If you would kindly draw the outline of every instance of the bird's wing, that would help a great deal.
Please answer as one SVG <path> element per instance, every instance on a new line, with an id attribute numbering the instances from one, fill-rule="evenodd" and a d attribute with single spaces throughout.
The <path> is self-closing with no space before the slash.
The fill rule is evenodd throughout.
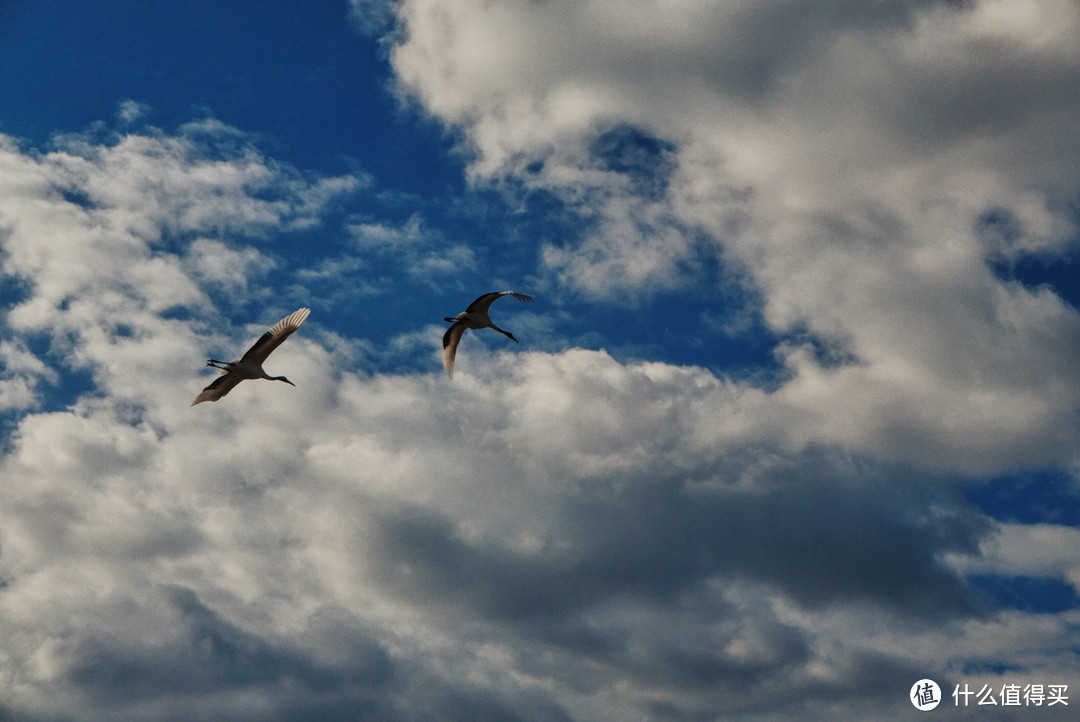
<path id="1" fill-rule="evenodd" d="M 241 363 L 248 362 L 255 362 L 261 364 L 269 355 L 275 349 L 290 335 L 302 325 L 310 313 L 310 309 L 305 307 L 299 309 L 281 320 L 265 333 L 260 338 L 244 355 L 241 359 Z"/>
<path id="2" fill-rule="evenodd" d="M 448 328 L 443 337 L 443 362 L 448 378 L 452 379 L 454 362 L 456 355 L 456 351 L 466 327 L 463 323 L 455 323 Z"/>
<path id="3" fill-rule="evenodd" d="M 466 312 L 470 314 L 482 311 L 486 313 L 493 302 L 503 294 L 502 292 L 493 292 L 482 295 L 476 299 L 467 307 Z"/>
<path id="4" fill-rule="evenodd" d="M 228 394 L 231 390 L 243 380 L 239 375 L 229 372 L 225 372 L 217 378 L 202 390 L 192 403 L 191 407 L 205 401 L 216 401 Z"/>
<path id="5" fill-rule="evenodd" d="M 487 312 L 493 302 L 502 296 L 509 295 L 522 302 L 532 302 L 535 298 L 530 295 L 507 290 L 508 291 L 494 292 L 488 293 L 481 296 L 472 302 L 466 310 L 467 313 L 475 313 L 479 311 Z"/>

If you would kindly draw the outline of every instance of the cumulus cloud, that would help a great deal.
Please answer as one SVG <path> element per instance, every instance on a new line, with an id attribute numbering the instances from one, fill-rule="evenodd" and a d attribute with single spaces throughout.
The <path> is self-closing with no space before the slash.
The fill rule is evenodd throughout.
<path id="1" fill-rule="evenodd" d="M 90 379 L 68 407 L 19 415 L 0 469 L 0 601 L 3 636 L 2 705 L 14 718 L 183 719 L 195 714 L 255 719 L 366 714 L 399 719 L 608 718 L 612 712 L 660 718 L 799 707 L 807 700 L 871 695 L 882 680 L 914 675 L 910 658 L 824 636 L 798 618 L 864 608 L 893 621 L 958 623 L 979 617 L 947 555 L 973 554 L 988 530 L 967 506 L 937 501 L 929 479 L 908 479 L 903 469 L 804 444 L 760 420 L 769 394 L 698 369 L 658 363 L 621 364 L 604 352 L 576 349 L 503 358 L 476 343 L 471 372 L 449 385 L 440 373 L 369 376 L 353 367 L 314 318 L 273 357 L 301 386 L 242 385 L 220 404 L 190 410 L 204 348 L 241 344 L 264 329 L 258 324 L 210 333 L 216 294 L 222 287 L 257 295 L 269 256 L 259 249 L 267 217 L 309 212 L 294 196 L 295 176 L 253 156 L 200 145 L 180 131 L 39 154 L 5 148 L 5 274 L 25 280 L 26 292 L 5 317 L 15 339 L 48 337 L 50 350 L 36 355 L 20 339 L 4 343 L 8 372 L 52 381 L 78 366 Z M 367 227 L 368 252 L 410 240 Z M 179 187 L 159 197 L 145 190 L 144 173 Z"/>
<path id="2" fill-rule="evenodd" d="M 409 377 L 336 375 L 331 358 L 298 337 L 295 351 L 275 360 L 304 382 L 294 395 L 241 387 L 209 415 L 184 417 L 184 403 L 166 397 L 136 420 L 119 415 L 123 408 L 87 401 L 66 412 L 25 417 L 3 466 L 5 666 L 18 672 L 5 696 L 19 712 L 61 716 L 90 696 L 97 718 L 182 717 L 193 709 L 216 715 L 286 718 L 290 708 L 339 715 L 360 708 L 406 719 L 513 714 L 533 719 L 606 718 L 613 710 L 664 717 L 802 704 L 805 698 L 877 694 L 882 680 L 914 675 L 911 661 L 821 634 L 787 610 L 839 614 L 852 604 L 902 624 L 972 618 L 960 579 L 937 556 L 972 549 L 983 533 L 979 517 L 964 509 L 938 506 L 924 485 L 905 483 L 890 469 L 858 469 L 836 454 L 743 454 L 722 424 L 703 432 L 698 415 L 706 412 L 719 383 L 705 374 L 656 365 L 626 368 L 599 353 L 529 354 L 524 366 L 451 388 L 436 374 Z"/>
<path id="3" fill-rule="evenodd" d="M 23 409 L 34 405 L 39 398 L 38 387 L 41 382 L 55 383 L 59 376 L 47 366 L 20 341 L 1 341 L 0 346 L 0 360 L 3 364 L 3 370 L 0 374 L 0 409 L 7 410 Z"/>
<path id="4" fill-rule="evenodd" d="M 702 282 L 702 254 L 720 259 L 760 299 L 762 318 L 778 336 L 798 339 L 781 351 L 792 380 L 783 394 L 807 409 L 816 439 L 903 460 L 984 473 L 1011 464 L 1067 464 L 1075 443 L 1080 315 L 1049 287 L 1033 288 L 1000 276 L 993 264 L 1072 248 L 1077 232 L 1070 204 L 1080 189 L 1070 169 L 1080 154 L 1076 138 L 1080 11 L 1065 0 L 849 3 L 802 9 L 783 3 L 547 2 L 484 3 L 413 0 L 397 10 L 402 32 L 390 55 L 403 95 L 461 134 L 474 181 L 554 194 L 584 219 L 579 237 L 547 245 L 541 260 L 564 288 L 607 298 Z"/>
<path id="5" fill-rule="evenodd" d="M 11 413 L 0 476 L 0 711 L 16 719 L 614 719 L 896 719 L 914 680 L 1080 683 L 1071 637 L 1077 616 L 982 608 L 965 575 L 1034 568 L 1047 576 L 1076 579 L 1066 554 L 1039 552 L 1040 538 L 1075 547 L 1070 528 L 994 524 L 963 499 L 955 475 L 1064 463 L 1075 456 L 1078 314 L 1055 293 L 996 276 L 987 259 L 1064 249 L 1070 224 L 1058 205 L 1074 182 L 1050 159 L 1071 153 L 1073 138 L 1055 126 L 1076 111 L 1052 92 L 1075 82 L 1075 6 L 1061 2 L 838 2 L 831 13 L 779 3 L 487 3 L 408 0 L 394 5 L 400 26 L 391 59 L 403 91 L 457 130 L 473 154 L 473 182 L 551 194 L 583 220 L 584 235 L 540 250 L 539 261 L 562 288 L 604 296 L 653 290 L 693 279 L 708 253 L 737 268 L 777 336 L 781 378 L 767 388 L 702 368 L 655 361 L 620 362 L 602 350 L 471 347 L 468 374 L 367 371 L 320 310 L 272 358 L 299 386 L 245 382 L 220 403 L 189 409 L 207 349 L 239 349 L 308 297 L 307 284 L 363 285 L 355 271 L 417 261 L 428 276 L 470 252 L 414 217 L 410 222 L 346 214 L 337 238 L 346 252 L 312 262 L 271 293 L 278 233 L 304 233 L 341 214 L 334 200 L 367 187 L 364 177 L 314 178 L 267 157 L 241 132 L 213 121 L 119 136 L 62 136 L 48 153 L 0 140 L 0 263 L 21 290 L 5 315 L 3 407 Z M 1033 82 L 971 87 L 986 62 L 1004 84 L 1018 59 Z M 70 404 L 41 409 L 42 384 L 70 382 Z M 1004 91 L 1022 86 L 1040 107 L 998 109 Z M 421 326 L 396 338 L 404 354 L 419 346 Z M 1058 13 L 1052 29 L 1027 20 L 1024 11 Z"/>
<path id="6" fill-rule="evenodd" d="M 715 413 L 738 416 L 737 391 L 704 371 L 652 364 L 625 367 L 600 352 L 534 353 L 451 387 L 438 374 L 366 377 L 342 368 L 324 351 L 299 335 L 274 358 L 302 382 L 299 389 L 239 388 L 223 403 L 194 418 L 184 402 L 162 394 L 138 419 L 126 416 L 121 402 L 87 400 L 66 411 L 25 417 L 2 467 L 5 667 L 13 671 L 4 700 L 22 715 L 62 716 L 76 709 L 89 719 L 183 718 L 193 712 L 243 719 L 318 714 L 340 719 L 361 711 L 391 718 L 607 719 L 614 713 L 660 719 L 768 711 L 814 717 L 814 707 L 844 697 L 872 700 L 886 713 L 908 704 L 886 690 L 918 676 L 927 659 L 891 640 L 906 633 L 936 646 L 939 657 L 958 640 L 937 631 L 980 622 L 945 554 L 970 555 L 988 530 L 974 510 L 936 498 L 935 487 L 894 469 L 828 451 L 790 454 L 763 441 L 749 449 L 739 419 L 713 419 Z M 958 654 L 985 654 L 977 639 L 968 639 Z"/>

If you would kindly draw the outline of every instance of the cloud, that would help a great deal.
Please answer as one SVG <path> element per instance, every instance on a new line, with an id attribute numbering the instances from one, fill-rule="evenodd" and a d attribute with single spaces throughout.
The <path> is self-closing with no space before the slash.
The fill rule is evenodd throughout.
<path id="1" fill-rule="evenodd" d="M 0 360 L 3 364 L 3 370 L 0 374 L 0 409 L 6 411 L 16 409 L 24 409 L 34 405 L 38 396 L 38 387 L 41 382 L 54 383 L 58 380 L 57 374 L 50 369 L 21 342 L 1 341 L 0 346 Z"/>
<path id="2" fill-rule="evenodd" d="M 145 118 L 151 112 L 151 108 L 147 104 L 129 99 L 121 102 L 118 107 L 116 115 L 118 121 L 125 126 L 129 126 Z"/>
<path id="3" fill-rule="evenodd" d="M 387 223 L 358 220 L 350 225 L 349 230 L 353 245 L 370 258 L 384 257 L 390 259 L 393 265 L 403 268 L 411 275 L 433 286 L 443 283 L 447 277 L 453 278 L 461 268 L 473 267 L 477 262 L 476 255 L 470 246 L 460 243 L 451 243 L 437 231 L 428 227 L 420 216 L 414 214 L 401 224 L 392 225 Z"/>
<path id="4" fill-rule="evenodd" d="M 216 415 L 183 416 L 183 402 L 158 394 L 138 421 L 122 418 L 120 404 L 85 401 L 71 411 L 25 417 L 3 467 L 5 655 L 21 680 L 6 693 L 23 713 L 62 714 L 89 696 L 100 718 L 156 713 L 167 720 L 195 709 L 211 714 L 287 717 L 290 709 L 316 714 L 334 699 L 413 720 L 447 704 L 452 718 L 503 710 L 531 719 L 603 718 L 608 705 L 661 717 L 791 705 L 806 697 L 872 694 L 881 681 L 914 673 L 906 659 L 860 648 L 791 619 L 784 608 L 838 614 L 853 605 L 900 625 L 973 618 L 960 580 L 937 555 L 973 549 L 983 533 L 978 516 L 962 508 L 936 506 L 927 486 L 902 482 L 890 469 L 863 469 L 834 454 L 749 454 L 721 428 L 701 438 L 696 413 L 716 390 L 707 375 L 659 365 L 625 367 L 598 353 L 529 354 L 523 367 L 450 386 L 437 376 L 336 376 L 329 358 L 301 338 L 280 360 L 302 384 L 291 395 L 240 387 Z M 738 689 L 740 701 L 726 707 L 717 691 Z M 552 398 L 546 419 L 528 399 Z M 577 402 L 558 403 L 566 383 Z M 638 407 L 638 414 L 611 414 L 618 407 Z"/>
<path id="5" fill-rule="evenodd" d="M 1000 524 L 992 536 L 985 539 L 981 556 L 958 560 L 965 573 L 987 573 L 1010 577 L 1045 577 L 1063 579 L 1069 583 L 1080 593 L 1080 566 L 1076 562 L 1080 545 L 1080 530 L 1071 526 L 1047 524 Z"/>
<path id="6" fill-rule="evenodd" d="M 1077 6 L 1061 0 L 849 3 L 803 11 L 786 3 L 634 3 L 511 2 L 501 5 L 414 0 L 398 6 L 400 31 L 390 57 L 403 96 L 460 134 L 474 183 L 552 194 L 583 221 L 576 236 L 545 245 L 540 259 L 561 289 L 609 300 L 709 282 L 708 270 L 717 259 L 757 299 L 768 330 L 794 342 L 779 349 L 791 379 L 779 397 L 791 400 L 796 426 L 804 410 L 815 439 L 898 460 L 991 473 L 1008 465 L 1069 464 L 1080 371 L 1074 351 L 1080 338 L 1080 314 L 1050 287 L 1031 287 L 999 277 L 994 262 L 1075 249 L 1076 226 L 1069 205 L 1080 189 L 1068 159 L 1080 157 L 1075 134 L 1080 53 Z M 1055 17 L 1053 28 L 1032 20 Z"/>
<path id="7" fill-rule="evenodd" d="M 1003 343 L 959 310 L 948 309 L 933 339 L 977 329 L 990 360 L 970 368 L 937 349 L 913 352 L 890 339 L 890 322 L 955 298 L 949 278 L 939 296 L 907 298 L 896 285 L 866 310 L 851 299 L 830 323 L 846 333 L 793 335 L 779 351 L 787 377 L 769 390 L 703 368 L 656 361 L 620 362 L 602 350 L 470 347 L 469 370 L 449 385 L 440 370 L 395 374 L 358 367 L 349 339 L 329 329 L 336 314 L 317 312 L 272 358 L 299 386 L 245 382 L 220 403 L 189 409 L 207 348 L 241 349 L 309 292 L 306 282 L 356 283 L 355 267 L 312 260 L 280 286 L 270 276 L 287 263 L 280 236 L 329 226 L 359 264 L 437 257 L 458 247 L 421 221 L 358 220 L 335 204 L 367 181 L 309 176 L 263 155 L 241 131 L 206 121 L 176 132 L 58 138 L 51 153 L 0 145 L 0 222 L 4 229 L 3 274 L 20 281 L 21 294 L 5 315 L 4 371 L 23 381 L 0 467 L 0 712 L 16 719 L 346 719 L 687 719 L 720 717 L 828 719 L 892 719 L 910 703 L 894 691 L 929 673 L 973 681 L 967 665 L 1013 664 L 1017 675 L 1077 677 L 1068 631 L 1076 615 L 993 614 L 976 606 L 960 567 L 987 550 L 997 528 L 958 495 L 954 472 L 1055 458 L 1056 441 L 1036 438 L 1064 415 L 1075 370 L 1064 350 L 1074 313 L 1055 296 L 983 278 L 968 309 L 1016 333 Z M 594 172 L 611 203 L 669 204 L 682 146 L 623 130 L 590 141 L 607 165 Z M 71 381 L 71 401 L 49 409 L 40 382 Z M 747 71 L 736 91 L 752 95 L 779 63 Z M 1045 349 L 1039 362 L 1017 350 L 1022 340 Z M 811 282 L 825 268 L 803 248 Z M 875 316 L 900 299 L 911 314 Z M 395 340 L 405 349 L 420 346 L 407 328 Z M 755 193 L 732 192 L 731 203 L 757 202 Z M 668 163 L 656 184 L 643 168 Z M 855 332 L 877 324 L 872 344 Z"/>
<path id="8" fill-rule="evenodd" d="M 392 25 L 394 12 L 396 8 L 396 0 L 350 0 L 350 10 L 349 19 L 358 32 L 364 35 L 374 36 L 386 31 Z"/>
<path id="9" fill-rule="evenodd" d="M 186 261 L 191 275 L 198 278 L 205 284 L 218 286 L 233 296 L 244 296 L 249 289 L 248 279 L 263 277 L 274 265 L 273 260 L 260 253 L 257 249 L 250 247 L 235 249 L 218 240 L 206 238 L 199 238 L 190 244 Z"/>
<path id="10" fill-rule="evenodd" d="M 141 134 L 58 137 L 56 150 L 43 154 L 22 152 L 7 140 L 2 155 L 0 220 L 4 225 L 4 275 L 26 285 L 27 292 L 6 312 L 6 325 L 15 333 L 50 333 L 52 358 L 46 363 L 55 370 L 93 369 L 99 384 L 133 400 L 150 389 L 140 380 L 168 376 L 191 364 L 198 344 L 187 325 L 165 316 L 185 311 L 204 312 L 216 296 L 243 297 L 248 281 L 274 267 L 273 257 L 251 245 L 236 246 L 238 240 L 259 241 L 270 230 L 303 229 L 337 197 L 361 185 L 348 179 L 326 178 L 308 184 L 295 170 L 265 158 L 237 130 L 206 120 L 170 136 L 153 129 Z"/>

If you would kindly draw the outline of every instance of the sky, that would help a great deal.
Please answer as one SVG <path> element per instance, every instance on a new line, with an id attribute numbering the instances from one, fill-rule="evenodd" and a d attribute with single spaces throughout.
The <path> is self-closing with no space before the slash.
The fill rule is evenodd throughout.
<path id="1" fill-rule="evenodd" d="M 7 722 L 170 720 L 741 721 L 947 719 L 1073 719 L 1080 697 L 1080 6 L 1073 0 L 351 0 L 187 2 L 0 0 L 0 720 Z M 296 385 L 247 380 L 219 402 L 188 406 L 213 375 L 205 359 L 236 359 L 272 324 L 302 306 L 312 315 L 265 364 Z M 536 303 L 497 300 L 490 313 L 520 344 L 487 329 L 464 334 L 452 382 L 441 368 L 443 322 L 486 291 L 532 293 Z M 1007 690 L 1065 688 L 1069 704 L 1005 703 Z M 926 678 L 941 686 L 942 705 L 928 714 L 912 706 L 911 687 Z"/>

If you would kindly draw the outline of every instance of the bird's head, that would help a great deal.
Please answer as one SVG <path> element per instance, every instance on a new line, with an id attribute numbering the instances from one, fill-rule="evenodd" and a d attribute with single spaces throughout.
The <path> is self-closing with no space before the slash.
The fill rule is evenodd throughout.
<path id="1" fill-rule="evenodd" d="M 283 376 L 278 376 L 280 377 L 273 377 L 272 381 L 273 380 L 281 381 L 286 383 L 295 387 L 295 384 L 287 379 L 287 378 Z"/>

